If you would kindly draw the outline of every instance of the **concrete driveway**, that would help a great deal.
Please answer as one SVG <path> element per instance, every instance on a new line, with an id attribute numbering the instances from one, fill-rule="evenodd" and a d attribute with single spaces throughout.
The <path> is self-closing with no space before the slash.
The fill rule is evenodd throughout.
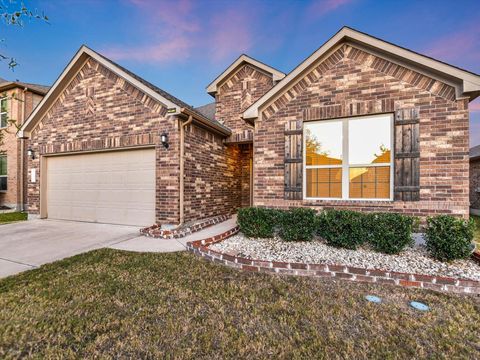
<path id="1" fill-rule="evenodd" d="M 75 222 L 56 220 L 42 220 L 38 219 L 10 224 L 0 225 L 0 278 L 34 268 L 47 263 L 95 249 L 112 246 L 125 241 L 139 237 L 139 228 L 130 226 Z"/>

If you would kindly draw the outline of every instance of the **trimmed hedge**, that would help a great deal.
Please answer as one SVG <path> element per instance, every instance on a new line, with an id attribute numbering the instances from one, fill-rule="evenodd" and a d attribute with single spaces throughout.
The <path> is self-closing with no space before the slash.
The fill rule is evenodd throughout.
<path id="1" fill-rule="evenodd" d="M 247 208 L 243 208 L 238 210 L 237 222 L 242 232 L 248 237 L 267 238 L 273 237 L 275 228 L 278 222 L 280 211 L 268 208 L 251 207 Z"/>
<path id="2" fill-rule="evenodd" d="M 397 254 L 399 253 L 409 246 L 413 246 L 414 242 L 412 237 L 412 233 L 417 223 L 416 218 L 396 213 L 372 213 L 364 215 L 363 223 L 368 236 L 367 240 L 369 244 L 375 251 L 390 254 Z"/>
<path id="3" fill-rule="evenodd" d="M 432 257 L 441 261 L 449 261 L 457 259 L 466 258 L 471 255 L 474 248 L 473 242 L 475 227 L 474 219 L 468 221 L 448 215 L 441 215 L 434 217 L 427 218 L 427 225 L 425 235 L 427 249 Z"/>
<path id="4" fill-rule="evenodd" d="M 317 225 L 316 216 L 316 211 L 309 208 L 293 208 L 293 209 L 283 212 L 280 218 L 280 236 L 287 241 L 312 241 Z"/>
<path id="5" fill-rule="evenodd" d="M 327 210 L 318 216 L 317 225 L 317 234 L 325 240 L 327 244 L 336 247 L 351 249 L 355 249 L 366 241 L 367 237 L 367 233 L 363 223 L 364 214 L 358 212 L 347 210 Z"/>
<path id="6" fill-rule="evenodd" d="M 417 224 L 417 218 L 396 213 L 363 213 L 347 210 L 328 210 L 317 215 L 315 210 L 308 208 L 294 208 L 287 211 L 283 211 L 267 208 L 250 207 L 239 209 L 237 221 L 242 232 L 248 237 L 267 238 L 273 237 L 278 228 L 280 237 L 286 241 L 311 241 L 316 233 L 325 240 L 328 245 L 350 249 L 356 249 L 367 242 L 376 251 L 388 254 L 397 254 L 413 244 L 412 234 Z M 438 260 L 445 261 L 468 257 L 472 253 L 475 224 L 473 220 L 468 221 L 448 215 L 441 215 L 432 218 L 428 218 L 425 237 L 427 249 L 432 257 Z"/>

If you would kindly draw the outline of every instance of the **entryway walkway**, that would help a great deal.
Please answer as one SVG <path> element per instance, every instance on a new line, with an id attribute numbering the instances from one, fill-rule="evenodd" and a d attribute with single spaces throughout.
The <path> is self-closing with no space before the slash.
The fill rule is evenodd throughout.
<path id="1" fill-rule="evenodd" d="M 33 220 L 4 225 L 0 225 L 0 278 L 38 267 L 44 264 L 96 249 L 105 248 L 139 252 L 168 252 L 185 251 L 187 242 L 208 238 L 222 233 L 236 226 L 236 216 L 224 222 L 209 227 L 180 239 L 164 239 L 152 238 L 140 235 L 138 227 L 55 220 Z"/>
<path id="2" fill-rule="evenodd" d="M 225 232 L 235 227 L 236 225 L 236 215 L 230 219 L 218 224 L 213 225 L 202 230 L 182 238 L 176 239 L 161 239 L 142 236 L 137 237 L 127 240 L 108 246 L 108 248 L 130 251 L 141 252 L 169 252 L 182 251 L 186 250 L 186 244 L 189 242 L 209 238 Z"/>

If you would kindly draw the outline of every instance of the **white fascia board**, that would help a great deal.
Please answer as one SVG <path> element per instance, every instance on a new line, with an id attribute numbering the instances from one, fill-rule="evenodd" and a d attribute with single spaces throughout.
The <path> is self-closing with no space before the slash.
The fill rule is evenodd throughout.
<path id="1" fill-rule="evenodd" d="M 229 75 L 239 66 L 243 63 L 251 64 L 269 74 L 272 74 L 273 81 L 276 82 L 282 80 L 286 74 L 273 68 L 246 55 L 243 54 L 235 61 L 223 72 L 211 83 L 207 87 L 207 92 L 210 94 L 217 92 L 217 86 Z"/>
<path id="2" fill-rule="evenodd" d="M 176 113 L 168 113 L 171 115 L 180 114 L 180 106 L 172 102 L 159 94 L 121 69 L 116 66 L 92 50 L 87 47 L 83 46 L 84 50 L 87 54 L 107 68 L 126 80 L 134 86 L 136 87 L 153 98 L 157 100 L 167 107 L 167 109 L 176 108 Z"/>
<path id="3" fill-rule="evenodd" d="M 275 86 L 271 89 L 258 100 L 248 108 L 246 110 L 243 114 L 243 118 L 250 119 L 258 117 L 258 108 L 266 102 L 276 94 L 280 92 L 288 86 L 290 82 L 316 61 L 339 42 L 343 37 L 342 30 L 335 35 L 297 67 Z"/>
<path id="4" fill-rule="evenodd" d="M 81 68 L 86 61 L 88 55 L 92 58 L 143 92 L 147 94 L 161 103 L 169 109 L 175 108 L 175 112 L 168 113 L 171 115 L 175 115 L 180 113 L 181 107 L 162 96 L 142 83 L 89 48 L 83 45 L 72 59 L 47 93 L 24 123 L 18 133 L 17 137 L 24 137 L 29 136 L 39 120 L 38 117 L 45 114 L 52 105 L 55 100 L 60 94 L 56 89 L 60 86 L 66 87 L 70 83 L 69 79 L 72 79 L 78 71 L 74 71 L 74 67 L 81 62 Z M 48 109 L 43 108 L 48 105 Z"/>
<path id="5" fill-rule="evenodd" d="M 463 87 L 463 93 L 457 94 L 457 99 L 470 92 L 475 92 L 480 90 L 480 76 L 408 50 L 349 28 L 343 28 L 331 38 L 275 86 L 243 112 L 243 119 L 253 119 L 258 117 L 260 107 L 269 101 L 288 87 L 291 82 L 334 47 L 342 41 L 362 44 L 362 45 L 373 48 L 392 56 L 403 59 L 419 67 L 423 67 L 431 71 L 446 77 L 445 82 L 450 84 L 452 78 L 457 79 Z"/>
<path id="6" fill-rule="evenodd" d="M 35 108 L 23 124 L 17 135 L 19 137 L 25 137 L 28 132 L 28 134 L 31 132 L 26 130 L 40 111 L 50 99 L 53 93 L 59 85 L 65 78 L 67 74 L 71 71 L 73 67 L 79 60 L 83 53 L 83 45 L 67 66 L 62 73 L 57 79 L 53 85 Z M 22 134 L 22 136 L 19 135 Z"/>

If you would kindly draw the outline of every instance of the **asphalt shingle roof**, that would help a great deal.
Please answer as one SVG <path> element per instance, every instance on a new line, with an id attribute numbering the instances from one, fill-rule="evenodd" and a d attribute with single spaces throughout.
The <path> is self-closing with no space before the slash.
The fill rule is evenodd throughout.
<path id="1" fill-rule="evenodd" d="M 26 87 L 35 92 L 41 93 L 42 94 L 46 94 L 50 88 L 50 86 L 43 85 L 37 84 L 29 83 L 18 81 L 9 81 L 2 78 L 0 78 L 0 87 L 7 86 L 5 87 L 12 88 L 17 86 L 22 88 Z"/>
<path id="2" fill-rule="evenodd" d="M 478 145 L 471 148 L 469 154 L 470 158 L 475 158 L 480 157 L 480 145 Z"/>
<path id="3" fill-rule="evenodd" d="M 209 119 L 214 120 L 215 120 L 216 105 L 215 102 L 214 102 L 198 107 L 196 107 L 195 110 L 201 114 Z"/>
<path id="4" fill-rule="evenodd" d="M 197 114 L 207 118 L 212 124 L 218 127 L 221 127 L 227 131 L 231 131 L 229 128 L 214 119 L 214 116 L 206 116 L 196 108 L 186 103 L 174 96 L 144 79 L 122 66 L 99 53 L 91 49 L 90 50 L 94 52 L 113 65 L 119 68 L 123 71 L 154 91 L 163 97 L 176 104 L 181 107 L 186 108 Z"/>

